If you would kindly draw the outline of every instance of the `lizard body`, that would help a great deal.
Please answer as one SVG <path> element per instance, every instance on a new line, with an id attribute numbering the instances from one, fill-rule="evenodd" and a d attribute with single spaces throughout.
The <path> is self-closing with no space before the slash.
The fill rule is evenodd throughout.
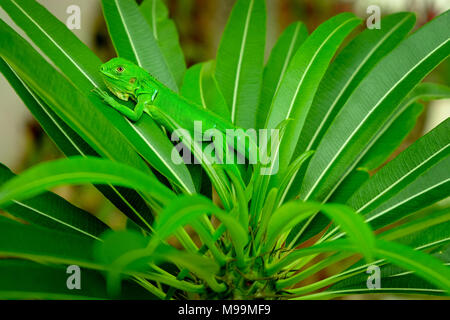
<path id="1" fill-rule="evenodd" d="M 202 121 L 202 125 L 204 130 L 215 128 L 223 132 L 227 129 L 236 129 L 231 123 L 214 114 L 210 111 L 187 99 L 179 95 L 159 82 L 144 69 L 122 58 L 114 58 L 101 66 L 100 71 L 106 85 L 111 92 L 120 99 L 126 101 L 130 98 L 136 102 L 136 106 L 133 110 L 121 104 L 114 99 L 106 92 L 98 88 L 93 91 L 100 96 L 105 102 L 128 118 L 133 121 L 138 121 L 145 112 L 156 119 L 156 121 L 161 120 L 154 107 L 169 114 L 180 126 L 190 131 L 193 131 L 193 121 L 196 120 Z"/>
<path id="2" fill-rule="evenodd" d="M 106 103 L 118 111 L 132 121 L 138 121 L 145 113 L 151 116 L 156 122 L 165 127 L 170 131 L 174 130 L 173 124 L 167 121 L 168 117 L 175 122 L 178 127 L 185 129 L 192 133 L 194 132 L 194 121 L 201 121 L 203 132 L 209 129 L 216 129 L 224 134 L 228 130 L 243 131 L 238 129 L 231 123 L 193 102 L 179 95 L 158 81 L 144 69 L 125 59 L 121 58 L 114 58 L 109 61 L 101 65 L 100 70 L 104 81 L 109 91 L 123 101 L 131 99 L 137 102 L 133 110 L 118 102 L 106 92 L 98 88 L 93 89 L 94 93 L 101 97 Z M 246 134 L 239 133 L 236 135 L 238 149 L 240 143 L 244 143 L 245 156 L 248 157 L 249 148 L 245 143 L 246 138 L 252 147 L 256 148 L 256 143 Z"/>

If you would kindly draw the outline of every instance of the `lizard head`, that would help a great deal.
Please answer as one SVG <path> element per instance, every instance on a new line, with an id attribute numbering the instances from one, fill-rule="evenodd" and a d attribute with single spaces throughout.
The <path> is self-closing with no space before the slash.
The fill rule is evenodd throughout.
<path id="1" fill-rule="evenodd" d="M 134 98 L 136 89 L 138 88 L 138 81 L 143 70 L 135 64 L 123 58 L 113 58 L 99 67 L 104 81 L 109 90 L 120 99 L 126 101 L 130 96 Z"/>

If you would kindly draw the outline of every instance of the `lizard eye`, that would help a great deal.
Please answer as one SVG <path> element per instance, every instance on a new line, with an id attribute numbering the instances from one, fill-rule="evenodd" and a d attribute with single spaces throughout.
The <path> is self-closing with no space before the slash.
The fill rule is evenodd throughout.
<path id="1" fill-rule="evenodd" d="M 116 71 L 120 73 L 124 71 L 124 68 L 122 66 L 119 66 L 119 68 L 118 66 L 116 70 L 118 70 Z"/>

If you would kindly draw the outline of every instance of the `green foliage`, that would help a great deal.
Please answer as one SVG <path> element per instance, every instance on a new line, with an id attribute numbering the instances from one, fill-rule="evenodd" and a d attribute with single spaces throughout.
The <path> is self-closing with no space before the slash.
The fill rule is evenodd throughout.
<path id="1" fill-rule="evenodd" d="M 280 168 L 267 167 L 272 175 L 262 175 L 260 164 L 220 164 L 184 165 L 165 132 L 181 128 L 171 115 L 165 115 L 163 129 L 147 114 L 137 123 L 130 122 L 91 93 L 92 88 L 106 89 L 98 71 L 101 61 L 58 20 L 34 0 L 0 0 L 0 5 L 40 52 L 3 21 L 0 25 L 0 70 L 44 130 L 68 158 L 39 164 L 17 175 L 0 165 L 0 208 L 10 214 L 0 218 L 0 298 L 93 299 L 94 298 L 184 299 L 203 298 L 238 299 L 245 298 L 320 299 L 375 292 L 366 287 L 368 265 L 380 266 L 382 287 L 377 293 L 446 295 L 450 294 L 449 209 L 445 201 L 450 191 L 450 119 L 441 123 L 372 175 L 392 154 L 411 131 L 424 108 L 419 101 L 450 98 L 450 87 L 421 81 L 450 55 L 450 11 L 442 14 L 409 36 L 416 18 L 410 13 L 399 13 L 384 17 L 381 30 L 364 30 L 342 45 L 362 21 L 351 13 L 342 13 L 321 24 L 310 36 L 302 22 L 293 22 L 281 35 L 264 66 L 266 17 L 265 0 L 237 0 L 222 37 L 216 59 L 186 68 L 175 25 L 162 0 L 145 0 L 139 5 L 133 0 L 102 1 L 102 8 L 117 55 L 138 63 L 173 91 L 242 128 L 280 128 L 280 141 L 273 141 Z M 119 232 L 48 190 L 58 185 L 92 184 L 133 222 Z M 79 265 L 88 284 L 80 291 L 65 290 L 66 265 Z M 186 140 L 189 151 L 199 159 L 206 155 L 205 145 Z M 328 269 L 326 278 L 303 283 L 323 269 Z M 29 281 L 38 274 L 41 281 Z"/>
<path id="2" fill-rule="evenodd" d="M 231 116 L 231 121 L 237 125 L 244 128 L 255 128 L 257 109 L 261 89 L 265 41 L 266 19 L 265 0 L 238 0 L 235 5 L 232 11 L 221 40 L 217 55 L 217 64 L 215 74 L 218 83 L 228 105 Z"/>

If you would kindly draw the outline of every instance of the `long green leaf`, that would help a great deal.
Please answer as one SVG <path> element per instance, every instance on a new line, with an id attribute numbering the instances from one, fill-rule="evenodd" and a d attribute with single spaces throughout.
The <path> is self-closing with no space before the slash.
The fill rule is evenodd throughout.
<path id="1" fill-rule="evenodd" d="M 440 200 L 447 198 L 450 190 L 450 177 L 448 169 L 450 166 L 450 157 L 447 157 L 442 160 L 433 166 L 415 180 L 385 202 L 375 209 L 364 215 L 366 222 L 369 222 L 373 229 L 378 229 L 397 221 L 409 214 L 413 213 L 434 203 Z M 333 238 L 339 238 L 343 234 L 339 234 Z M 330 234 L 337 230 L 333 229 Z"/>
<path id="2" fill-rule="evenodd" d="M 260 103 L 258 108 L 257 119 L 257 128 L 263 128 L 266 122 L 272 101 L 281 84 L 282 79 L 292 58 L 300 46 L 308 36 L 308 32 L 305 25 L 300 22 L 294 22 L 285 29 L 272 50 L 268 61 L 264 69 Z"/>
<path id="3" fill-rule="evenodd" d="M 151 29 L 161 51 L 179 89 L 182 83 L 184 74 L 186 70 L 186 65 L 183 53 L 179 43 L 179 38 L 175 24 L 172 20 L 168 18 L 168 11 L 162 0 L 145 0 L 139 7 L 141 12 Z"/>
<path id="4" fill-rule="evenodd" d="M 448 265 L 450 258 L 448 247 L 450 240 L 449 227 L 450 209 L 448 208 L 428 214 L 420 219 L 416 219 L 410 222 L 382 233 L 380 236 L 383 240 L 394 240 L 404 245 L 415 248 L 417 250 L 433 250 L 433 255 L 440 260 Z M 443 294 L 442 290 L 437 290 L 436 287 L 413 274 L 411 271 L 404 272 L 404 270 L 380 260 L 375 263 L 381 270 L 381 282 L 382 292 L 397 292 L 422 294 L 426 293 L 437 294 Z M 358 262 L 356 269 L 354 266 L 349 270 L 342 274 L 356 272 L 358 273 L 332 286 L 331 291 L 346 289 L 349 295 L 354 289 L 356 293 L 360 289 L 366 287 L 366 281 L 368 276 L 365 272 L 368 266 Z M 433 289 L 429 292 L 425 292 L 429 289 Z"/>
<path id="5" fill-rule="evenodd" d="M 420 115 L 421 115 L 424 109 L 423 105 L 419 103 L 413 103 L 404 110 L 393 122 L 390 128 L 386 130 L 384 134 L 382 134 L 378 140 L 361 160 L 357 167 L 368 171 L 370 170 L 374 170 L 381 166 L 388 158 L 401 144 L 408 135 L 414 128 Z"/>
<path id="6" fill-rule="evenodd" d="M 24 81 L 20 79 L 16 72 L 2 59 L 0 61 L 0 71 L 12 87 L 47 134 L 55 143 L 62 152 L 67 156 L 88 154 L 93 156 L 97 154 L 81 137 L 63 122 L 41 98 L 28 87 Z"/>
<path id="7" fill-rule="evenodd" d="M 368 214 L 390 199 L 414 181 L 435 164 L 445 160 L 450 153 L 450 145 L 447 138 L 450 134 L 450 119 L 447 120 L 418 140 L 396 158 L 390 162 L 372 177 L 367 183 L 362 186 L 348 202 L 349 205 L 362 214 Z M 446 180 L 445 175 L 437 178 L 442 181 Z"/>
<path id="8" fill-rule="evenodd" d="M 370 178 L 370 175 L 366 168 L 358 168 L 348 176 L 336 190 L 330 198 L 328 202 L 346 203 L 347 200 L 353 195 L 356 190 Z M 329 221 L 327 220 L 325 224 L 318 223 L 316 216 L 314 223 L 315 231 L 319 231 L 324 228 Z M 310 228 L 308 230 L 309 234 L 317 234 L 312 230 L 312 223 Z M 308 236 L 305 232 L 304 239 Z"/>
<path id="9" fill-rule="evenodd" d="M 62 198 L 52 193 L 48 192 L 36 197 L 23 201 L 15 201 L 12 205 L 2 208 L 13 215 L 33 224 L 55 230 L 59 230 L 71 233 L 82 234 L 92 238 L 97 239 L 104 231 L 108 230 L 108 227 L 89 213 L 79 208 L 74 206 Z M 11 179 L 15 176 L 9 169 L 0 164 L 0 185 Z"/>
<path id="10" fill-rule="evenodd" d="M 400 111 L 400 114 L 374 144 L 368 152 L 360 161 L 354 170 L 344 180 L 329 199 L 330 202 L 336 202 L 345 203 L 360 186 L 368 180 L 370 176 L 369 171 L 374 170 L 383 164 L 394 151 L 399 147 L 402 142 L 413 129 L 415 126 L 418 118 L 424 109 L 423 105 L 419 103 L 413 103 L 404 110 Z M 321 224 L 314 220 L 315 227 L 317 224 L 318 229 L 325 227 L 325 223 Z"/>
<path id="11" fill-rule="evenodd" d="M 440 288 L 444 289 L 448 293 L 450 293 L 450 268 L 446 266 L 440 261 L 432 256 L 419 251 L 413 250 L 409 247 L 399 244 L 378 239 L 376 243 L 377 250 L 376 248 L 377 255 L 405 269 L 413 271 L 418 275 Z"/>
<path id="12" fill-rule="evenodd" d="M 421 218 L 413 220 L 409 222 L 383 232 L 380 237 L 386 240 L 395 240 L 395 241 L 408 246 L 421 249 L 434 247 L 438 248 L 443 245 L 447 245 L 450 241 L 450 208 L 446 208 L 444 209 L 435 211 L 427 214 Z"/>
<path id="13" fill-rule="evenodd" d="M 272 161 L 266 169 L 266 177 L 258 177 L 256 181 L 262 180 L 255 191 L 256 207 L 252 201 L 252 205 L 258 212 L 261 199 L 265 199 L 266 194 L 285 173 L 289 168 L 298 138 L 314 96 L 322 78 L 333 56 L 344 39 L 361 21 L 356 16 L 350 13 L 345 13 L 334 17 L 321 25 L 314 31 L 298 49 L 281 81 L 280 87 L 273 99 L 266 125 L 267 129 L 276 129 L 283 123 L 287 123 L 278 141 L 271 149 L 271 157 L 280 161 Z"/>
<path id="14" fill-rule="evenodd" d="M 386 131 L 384 132 L 358 164 L 357 167 L 362 167 L 368 170 L 373 170 L 379 167 L 395 150 L 399 146 L 401 142 L 414 127 L 416 123 L 418 116 L 423 112 L 423 105 L 413 102 L 418 100 L 422 100 L 426 101 L 440 99 L 446 99 L 450 98 L 450 87 L 432 83 L 425 82 L 418 85 L 405 99 L 399 109 L 399 114 Z"/>
<path id="15" fill-rule="evenodd" d="M 94 261 L 92 256 L 93 244 L 98 241 L 87 237 L 47 229 L 30 225 L 25 225 L 4 217 L 0 216 L 0 255 L 4 256 L 22 258 L 61 264 L 74 264 L 85 267 L 98 269 L 98 265 Z"/>
<path id="16" fill-rule="evenodd" d="M 389 264 L 379 266 L 380 270 L 380 288 L 367 289 L 367 280 L 369 275 L 365 272 L 361 272 L 353 276 L 338 282 L 329 289 L 330 293 L 342 292 L 343 290 L 347 296 L 347 294 L 359 294 L 364 291 L 369 294 L 373 294 L 380 293 L 384 294 L 388 293 L 411 294 L 422 294 L 445 295 L 445 292 L 429 282 L 421 278 L 410 271 L 405 271 L 405 269 Z"/>
<path id="17" fill-rule="evenodd" d="M 449 196 L 450 184 L 450 173 L 448 169 L 450 166 L 450 157 L 447 157 L 429 169 L 421 176 L 416 179 L 416 180 L 390 199 L 369 213 L 365 215 L 366 220 L 375 228 L 381 227 L 398 220 L 409 213 L 417 211 Z"/>
<path id="18" fill-rule="evenodd" d="M 234 6 L 222 37 L 217 54 L 216 78 L 220 88 L 230 109 L 232 123 L 243 128 L 255 128 L 257 107 L 261 88 L 265 45 L 266 15 L 265 0 L 238 0 Z"/>
<path id="19" fill-rule="evenodd" d="M 129 166 L 107 160 L 96 158 L 87 158 L 74 157 L 66 159 L 57 160 L 40 164 L 33 167 L 25 171 L 21 174 L 3 184 L 0 189 L 0 206 L 6 205 L 13 200 L 22 200 L 43 192 L 47 188 L 53 187 L 64 184 L 96 183 L 107 184 L 113 184 L 136 189 L 141 191 L 149 202 L 153 198 L 164 204 L 169 202 L 174 196 L 173 192 L 162 184 L 155 178 L 149 176 Z M 150 220 L 151 217 L 144 217 Z"/>
<path id="20" fill-rule="evenodd" d="M 450 177 L 448 169 L 450 165 L 450 157 L 447 157 L 442 160 L 433 166 L 415 180 L 385 202 L 375 209 L 364 215 L 366 222 L 369 222 L 373 229 L 377 229 L 388 225 L 399 220 L 409 214 L 413 213 L 434 203 L 440 200 L 447 198 L 450 190 Z M 335 238 L 342 236 L 338 234 Z M 337 230 L 333 229 L 330 233 Z"/>
<path id="21" fill-rule="evenodd" d="M 66 284 L 68 278 L 71 274 L 67 274 L 67 267 L 61 266 L 54 266 L 44 265 L 29 261 L 14 259 L 2 259 L 0 262 L 0 299 L 23 299 L 27 300 L 36 299 L 44 299 L 67 300 L 80 299 L 84 300 L 89 299 L 106 299 L 111 298 L 106 291 L 106 284 L 103 277 L 99 272 L 87 269 L 81 268 L 81 288 L 76 290 L 69 290 Z M 140 286 L 128 280 L 122 287 L 122 294 L 117 299 L 156 299 L 157 297 L 151 294 Z"/>
<path id="22" fill-rule="evenodd" d="M 208 61 L 208 62 L 196 64 L 187 70 L 181 89 L 181 94 L 204 108 L 209 109 L 226 120 L 230 120 L 231 118 L 225 99 L 217 84 L 214 74 L 215 61 Z"/>

